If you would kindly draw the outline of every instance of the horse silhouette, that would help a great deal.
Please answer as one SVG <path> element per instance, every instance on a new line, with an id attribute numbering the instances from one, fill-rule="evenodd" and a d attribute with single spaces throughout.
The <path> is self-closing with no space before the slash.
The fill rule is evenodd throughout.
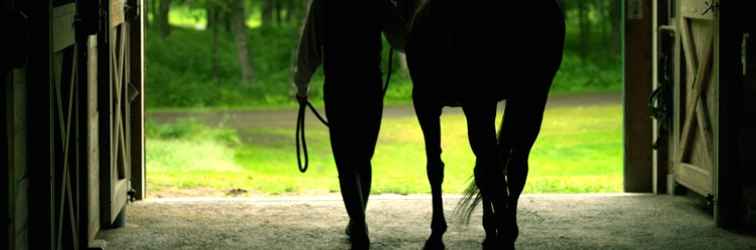
<path id="1" fill-rule="evenodd" d="M 457 212 L 468 221 L 475 207 L 483 205 L 482 221 L 486 236 L 482 244 L 483 249 L 512 249 L 519 232 L 516 220 L 518 199 L 523 190 L 528 172 L 528 156 L 540 130 L 549 90 L 562 61 L 565 31 L 564 15 L 558 0 L 493 1 L 467 2 L 444 0 L 428 0 L 422 4 L 413 0 L 399 1 L 399 7 L 412 17 L 410 33 L 407 42 L 406 55 L 413 86 L 412 97 L 414 106 L 424 137 L 427 162 L 427 174 L 431 186 L 433 210 L 431 226 L 432 232 L 425 244 L 425 249 L 444 249 L 443 236 L 447 228 L 442 202 L 442 184 L 444 176 L 444 164 L 441 157 L 440 117 L 444 106 L 457 106 L 462 108 L 467 121 L 469 142 L 475 156 L 474 179 L 457 208 Z M 498 102 L 506 99 L 505 110 L 498 136 L 495 121 Z"/>

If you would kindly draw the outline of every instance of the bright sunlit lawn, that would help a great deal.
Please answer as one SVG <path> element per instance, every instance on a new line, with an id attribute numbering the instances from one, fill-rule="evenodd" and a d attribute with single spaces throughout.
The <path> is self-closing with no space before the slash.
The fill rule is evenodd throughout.
<path id="1" fill-rule="evenodd" d="M 310 122 L 307 133 L 310 156 L 310 169 L 305 175 L 297 172 L 293 129 L 272 126 L 242 129 L 210 128 L 196 122 L 185 121 L 174 124 L 148 124 L 147 153 L 147 177 L 149 193 L 160 196 L 178 193 L 202 194 L 191 190 L 214 190 L 221 193 L 231 190 L 245 190 L 247 195 L 286 194 L 313 194 L 338 192 L 337 175 L 331 154 L 327 130 L 321 125 Z M 525 193 L 621 192 L 622 176 L 621 105 L 616 105 L 578 107 L 554 107 L 546 111 L 542 132 L 530 157 L 530 172 Z M 429 185 L 426 178 L 424 149 L 421 131 L 414 115 L 384 118 L 380 137 L 373 161 L 373 193 L 429 193 Z M 465 119 L 462 114 L 445 114 L 442 118 L 443 159 L 446 164 L 444 191 L 448 193 L 460 193 L 470 180 L 475 159 L 468 145 Z"/>

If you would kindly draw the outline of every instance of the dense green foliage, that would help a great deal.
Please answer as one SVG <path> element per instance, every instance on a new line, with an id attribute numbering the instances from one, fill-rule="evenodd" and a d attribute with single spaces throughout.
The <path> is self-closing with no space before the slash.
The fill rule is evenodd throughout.
<path id="1" fill-rule="evenodd" d="M 297 17 L 292 17 L 291 21 L 278 23 L 274 25 L 262 25 L 258 1 L 247 5 L 253 10 L 247 16 L 249 59 L 253 72 L 252 84 L 241 84 L 241 71 L 234 36 L 228 32 L 218 32 L 216 55 L 213 54 L 213 33 L 207 30 L 206 10 L 192 1 L 180 2 L 173 5 L 170 13 L 171 33 L 162 38 L 155 24 L 149 24 L 146 41 L 146 63 L 147 105 L 148 109 L 171 108 L 240 108 L 282 106 L 294 106 L 291 97 L 293 90 L 290 79 L 291 68 L 298 40 L 299 24 Z M 621 61 L 618 54 L 619 46 L 610 43 L 611 35 L 616 33 L 593 0 L 593 5 L 588 5 L 585 20 L 581 19 L 575 4 L 569 4 L 565 58 L 553 88 L 553 93 L 597 91 L 617 91 L 621 89 L 622 77 Z M 396 56 L 392 84 L 387 96 L 387 103 L 409 103 L 411 85 L 408 75 L 400 66 Z M 311 95 L 316 103 L 320 100 L 322 76 L 318 74 L 314 80 Z M 581 23 L 587 23 L 593 32 L 586 35 L 582 32 Z M 214 71 L 213 60 L 218 63 Z"/>
<path id="2" fill-rule="evenodd" d="M 239 68 L 231 37 L 222 35 L 219 41 L 217 82 L 213 78 L 213 70 L 211 64 L 211 50 L 206 44 L 211 43 L 212 36 L 206 32 L 185 28 L 175 28 L 171 36 L 161 40 L 154 32 L 149 33 L 146 45 L 147 65 L 146 81 L 147 85 L 147 108 L 174 107 L 243 107 L 293 105 L 290 97 L 293 90 L 290 79 L 293 54 L 296 47 L 298 32 L 293 28 L 274 28 L 253 28 L 250 33 L 250 41 L 258 45 L 251 49 L 250 59 L 255 69 L 254 82 L 250 85 L 240 84 Z M 572 51 L 567 51 L 560 71 L 555 80 L 553 91 L 557 93 L 595 91 L 616 91 L 621 88 L 622 72 L 616 59 L 602 58 L 600 63 L 578 57 Z M 411 85 L 407 73 L 402 70 L 397 56 L 394 66 L 391 87 L 387 95 L 387 102 L 392 103 L 410 102 Z M 318 74 L 312 82 L 311 95 L 317 103 L 321 94 L 322 75 Z"/>

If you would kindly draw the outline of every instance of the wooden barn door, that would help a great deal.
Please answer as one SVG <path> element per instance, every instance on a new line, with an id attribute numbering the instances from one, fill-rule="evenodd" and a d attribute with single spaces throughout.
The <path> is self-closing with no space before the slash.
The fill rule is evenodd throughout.
<path id="1" fill-rule="evenodd" d="M 139 16 L 140 0 L 110 0 L 108 6 L 104 6 L 108 14 L 103 22 L 107 31 L 100 34 L 99 48 L 100 72 L 101 76 L 99 88 L 100 93 L 99 112 L 100 143 L 101 147 L 100 160 L 102 168 L 100 172 L 102 205 L 101 209 L 104 226 L 115 222 L 119 215 L 123 216 L 125 206 L 133 192 L 134 184 L 140 185 L 140 182 L 132 183 L 132 168 L 142 169 L 142 142 L 141 89 L 141 40 L 133 39 L 134 29 L 141 30 L 141 20 Z"/>
<path id="2" fill-rule="evenodd" d="M 675 97 L 674 120 L 675 151 L 673 156 L 675 181 L 691 190 L 708 197 L 713 197 L 715 193 L 714 183 L 716 173 L 714 135 L 714 129 L 718 120 L 718 86 L 715 67 L 717 55 L 716 45 L 718 36 L 718 23 L 716 18 L 718 1 L 708 0 L 688 0 L 679 2 L 679 11 L 677 29 L 682 47 L 682 54 L 679 62 L 680 75 L 676 84 L 674 92 Z"/>
<path id="3" fill-rule="evenodd" d="M 52 166 L 52 205 L 52 240 L 51 249 L 79 249 L 85 247 L 87 242 L 82 242 L 80 236 L 82 229 L 80 221 L 83 215 L 81 196 L 83 186 L 80 174 L 85 163 L 82 158 L 83 143 L 81 141 L 82 136 L 80 128 L 81 78 L 80 74 L 81 48 L 77 43 L 75 25 L 77 6 L 74 1 L 53 1 L 52 20 L 52 37 L 51 76 L 49 92 L 50 114 L 49 118 Z"/>

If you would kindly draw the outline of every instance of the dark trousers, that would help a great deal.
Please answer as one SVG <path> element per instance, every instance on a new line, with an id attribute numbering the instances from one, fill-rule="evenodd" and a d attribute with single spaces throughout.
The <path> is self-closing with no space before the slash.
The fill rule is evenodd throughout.
<path id="1" fill-rule="evenodd" d="M 340 188 L 347 212 L 352 222 L 356 224 L 358 231 L 365 222 L 365 210 L 367 205 L 372 179 L 372 166 L 371 162 L 380 129 L 383 107 L 383 101 L 381 80 L 379 76 L 378 79 L 363 81 L 326 81 L 324 88 L 324 98 L 326 115 L 329 122 L 329 128 L 332 151 L 339 175 Z"/>

